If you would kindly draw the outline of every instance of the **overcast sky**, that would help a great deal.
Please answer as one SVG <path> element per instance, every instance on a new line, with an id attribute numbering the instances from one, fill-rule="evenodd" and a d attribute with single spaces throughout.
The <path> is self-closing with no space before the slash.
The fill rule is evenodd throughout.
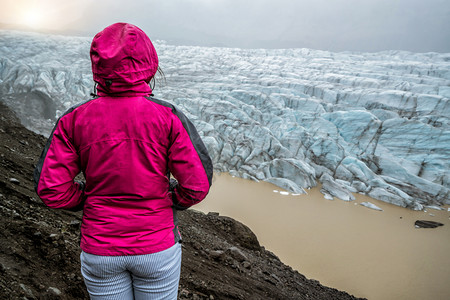
<path id="1" fill-rule="evenodd" d="M 116 22 L 129 22 L 141 27 L 153 39 L 162 39 L 179 44 L 252 48 L 299 48 L 303 47 L 326 50 L 339 51 L 349 50 L 356 51 L 405 50 L 417 52 L 450 52 L 450 0 L 444 0 L 196 0 L 131 0 L 125 1 L 103 0 L 82 0 L 72 1 L 50 0 L 0 0 L 0 22 L 7 27 L 18 26 L 44 30 L 60 31 L 92 36 L 105 27 Z"/>

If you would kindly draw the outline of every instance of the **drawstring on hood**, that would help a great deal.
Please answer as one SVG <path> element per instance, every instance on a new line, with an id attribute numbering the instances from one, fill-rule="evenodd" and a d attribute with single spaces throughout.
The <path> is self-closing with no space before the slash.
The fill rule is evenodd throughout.
<path id="1" fill-rule="evenodd" d="M 140 29 L 136 26 L 126 23 L 117 23 L 107 27 L 96 35 L 93 40 L 91 45 L 90 54 L 94 81 L 98 84 L 97 89 L 99 96 L 128 96 L 141 95 L 146 96 L 150 95 L 152 91 L 149 85 L 150 81 L 157 72 L 158 64 L 158 59 L 156 51 L 148 36 Z"/>

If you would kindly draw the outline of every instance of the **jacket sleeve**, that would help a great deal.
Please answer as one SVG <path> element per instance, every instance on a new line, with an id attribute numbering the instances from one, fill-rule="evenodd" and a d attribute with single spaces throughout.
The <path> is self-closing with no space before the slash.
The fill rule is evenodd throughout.
<path id="1" fill-rule="evenodd" d="M 79 157 L 75 148 L 70 140 L 64 127 L 65 124 L 70 124 L 70 117 L 66 115 L 60 118 L 56 124 L 43 150 L 35 169 L 34 173 L 35 189 L 38 195 L 44 203 L 51 208 L 58 208 L 74 210 L 78 210 L 82 207 L 84 200 L 84 183 L 74 181 L 74 178 L 79 174 L 80 170 Z"/>
<path id="2" fill-rule="evenodd" d="M 168 155 L 169 161 L 169 169 L 179 184 L 171 185 L 173 205 L 177 209 L 185 209 L 203 200 L 208 193 L 212 182 L 213 170 L 212 162 L 206 148 L 194 126 L 183 113 L 173 106 L 172 110 L 175 115 L 173 119 L 170 137 L 171 144 Z"/>

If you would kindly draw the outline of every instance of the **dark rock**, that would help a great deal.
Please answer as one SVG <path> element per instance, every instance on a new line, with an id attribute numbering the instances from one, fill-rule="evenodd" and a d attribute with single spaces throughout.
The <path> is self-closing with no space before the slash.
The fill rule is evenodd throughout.
<path id="1" fill-rule="evenodd" d="M 438 222 L 423 220 L 417 220 L 415 223 L 415 227 L 418 228 L 434 228 L 445 225 L 443 224 Z"/>
<path id="2" fill-rule="evenodd" d="M 12 183 L 16 184 L 20 184 L 20 181 L 18 179 L 14 178 L 10 178 L 9 181 Z"/>
<path id="3" fill-rule="evenodd" d="M 242 266 L 246 269 L 251 269 L 251 263 L 248 261 L 244 261 L 242 264 Z"/>
<path id="4" fill-rule="evenodd" d="M 239 249 L 236 247 L 234 246 L 227 249 L 227 253 L 228 253 L 235 259 L 239 262 L 243 262 L 243 261 L 247 260 L 247 258 L 245 254 Z"/>
<path id="5" fill-rule="evenodd" d="M 77 220 L 72 220 L 69 224 L 69 226 L 73 229 L 79 229 L 81 226 L 81 222 Z"/>
<path id="6" fill-rule="evenodd" d="M 60 290 L 54 287 L 49 287 L 47 290 L 48 293 L 51 294 L 58 296 L 60 296 L 62 294 Z"/>
<path id="7" fill-rule="evenodd" d="M 279 277 L 274 274 L 271 274 L 270 276 L 279 282 L 281 282 L 280 278 L 277 278 Z"/>
<path id="8" fill-rule="evenodd" d="M 19 284 L 19 285 L 22 289 L 27 297 L 34 298 L 35 298 L 35 297 L 31 289 L 27 286 L 23 284 Z"/>
<path id="9" fill-rule="evenodd" d="M 224 255 L 224 251 L 216 250 L 214 250 L 209 252 L 210 257 L 216 260 L 222 260 L 222 259 Z"/>

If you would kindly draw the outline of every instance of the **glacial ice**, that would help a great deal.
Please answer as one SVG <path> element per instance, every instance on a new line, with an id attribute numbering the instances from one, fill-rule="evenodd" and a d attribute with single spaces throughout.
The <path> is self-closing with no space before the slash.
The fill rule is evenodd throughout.
<path id="1" fill-rule="evenodd" d="M 368 208 L 370 208 L 374 210 L 381 211 L 383 211 L 383 209 L 382 209 L 376 205 L 370 202 L 363 202 L 359 204 Z"/>
<path id="2" fill-rule="evenodd" d="M 402 51 L 387 51 L 375 53 L 333 52 L 305 49 L 286 49 L 270 50 L 174 46 L 162 41 L 154 41 L 167 82 L 156 87 L 155 96 L 172 102 L 179 106 L 195 124 L 213 159 L 215 170 L 254 180 L 267 181 L 293 193 L 301 193 L 320 182 L 325 195 L 351 201 L 355 198 L 351 193 L 358 192 L 386 202 L 414 209 L 422 209 L 426 205 L 437 206 L 450 203 L 450 53 L 414 53 Z M 36 132 L 48 135 L 57 117 L 70 106 L 89 98 L 93 88 L 89 57 L 90 38 L 36 34 L 1 30 L 0 35 L 0 94 L 3 101 L 15 110 L 25 125 Z"/>

